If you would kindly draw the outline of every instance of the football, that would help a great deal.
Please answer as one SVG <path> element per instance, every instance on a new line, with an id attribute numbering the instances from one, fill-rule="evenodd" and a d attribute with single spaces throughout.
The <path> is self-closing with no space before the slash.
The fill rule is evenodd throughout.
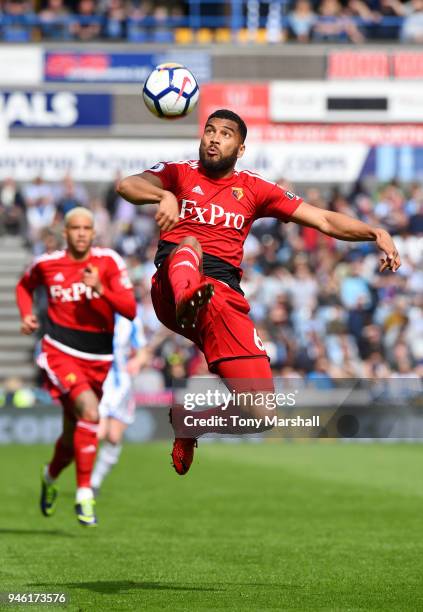
<path id="1" fill-rule="evenodd" d="M 172 63 L 166 63 L 157 66 L 149 75 L 143 87 L 143 99 L 148 109 L 156 116 L 165 119 L 176 119 L 187 115 L 194 109 L 198 101 L 199 95 L 199 87 L 195 77 L 186 67 L 180 64 Z"/>

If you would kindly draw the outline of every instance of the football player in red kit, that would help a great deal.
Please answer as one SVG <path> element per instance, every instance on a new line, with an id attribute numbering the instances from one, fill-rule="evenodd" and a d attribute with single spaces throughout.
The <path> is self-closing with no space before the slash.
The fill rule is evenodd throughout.
<path id="1" fill-rule="evenodd" d="M 102 394 L 102 386 L 113 360 L 114 312 L 118 313 L 131 320 L 136 316 L 136 301 L 123 259 L 111 249 L 91 247 L 95 235 L 92 211 L 78 206 L 66 214 L 64 233 L 68 249 L 39 256 L 18 283 L 16 293 L 22 321 L 21 330 L 23 334 L 31 334 L 40 327 L 33 310 L 33 293 L 36 287 L 44 285 L 48 296 L 48 307 L 46 332 L 42 340 L 42 349 L 37 361 L 44 373 L 52 397 L 59 399 L 63 407 L 63 432 L 56 443 L 52 460 L 45 468 L 42 475 L 41 510 L 46 517 L 52 515 L 56 505 L 57 491 L 55 481 L 63 469 L 75 460 L 77 485 L 75 509 L 79 523 L 89 526 L 97 525 L 90 479 L 95 460 L 98 441 L 97 434 L 99 419 L 98 405 Z"/>
<path id="2" fill-rule="evenodd" d="M 248 314 L 249 306 L 240 287 L 243 245 L 253 222 L 260 217 L 271 217 L 315 228 L 330 236 L 346 241 L 374 241 L 383 254 L 380 269 L 396 271 L 400 265 L 399 255 L 391 237 L 384 229 L 376 228 L 343 214 L 320 209 L 303 202 L 301 198 L 252 172 L 235 170 L 236 161 L 244 154 L 247 129 L 243 120 L 233 112 L 222 108 L 208 117 L 200 143 L 199 161 L 160 162 L 141 174 L 125 178 L 118 185 L 119 194 L 134 204 L 158 203 L 156 218 L 161 231 L 155 263 L 158 268 L 152 280 L 152 299 L 157 316 L 166 327 L 194 341 L 205 354 L 210 371 L 217 373 L 231 390 L 237 392 L 262 393 L 273 390 L 272 375 L 265 349 Z M 210 424 L 199 427 L 188 427 L 183 410 L 175 406 L 170 415 L 175 434 L 172 456 L 175 469 L 181 475 L 187 472 L 191 464 L 197 437 L 207 432 L 238 433 L 249 429 L 230 428 L 216 416 L 223 414 L 220 407 L 195 412 L 195 416 Z M 251 401 L 249 405 L 231 407 L 245 416 L 262 418 L 264 408 Z"/>

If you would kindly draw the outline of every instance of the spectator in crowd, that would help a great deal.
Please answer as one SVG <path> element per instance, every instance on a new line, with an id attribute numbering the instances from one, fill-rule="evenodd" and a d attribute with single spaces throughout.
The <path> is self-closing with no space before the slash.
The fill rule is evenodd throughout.
<path id="1" fill-rule="evenodd" d="M 95 197 L 91 199 L 89 207 L 93 213 L 94 219 L 94 225 L 96 233 L 96 245 L 103 247 L 110 247 L 112 240 L 112 232 L 110 224 L 110 218 L 107 209 L 105 208 L 103 200 L 99 197 Z"/>
<path id="2" fill-rule="evenodd" d="M 28 232 L 28 238 L 36 249 L 41 238 L 41 231 L 45 228 L 50 227 L 54 222 L 56 215 L 56 208 L 54 204 L 53 188 L 51 184 L 47 184 L 39 175 L 29 184 L 25 186 L 23 192 L 26 202 L 26 216 Z"/>
<path id="3" fill-rule="evenodd" d="M 169 8 L 170 27 L 174 28 L 179 27 L 183 27 L 185 19 L 184 11 L 182 6 L 180 4 L 176 4 L 172 2 Z"/>
<path id="4" fill-rule="evenodd" d="M 152 31 L 151 38 L 151 42 L 158 43 L 173 43 L 174 38 L 173 33 L 170 27 L 170 14 L 168 8 L 164 5 L 157 5 L 154 9 L 152 17 L 153 21 Z"/>
<path id="5" fill-rule="evenodd" d="M 51 227 L 47 228 L 41 231 L 40 236 L 42 243 L 42 253 L 46 253 L 48 254 L 61 249 L 63 245 L 63 238 L 59 226 L 55 227 Z"/>
<path id="6" fill-rule="evenodd" d="M 1 37 L 3 41 L 11 43 L 21 43 L 30 42 L 32 38 L 34 19 L 35 15 L 30 0 L 5 0 L 3 7 Z"/>
<path id="7" fill-rule="evenodd" d="M 108 0 L 108 1 L 104 15 L 105 18 L 103 23 L 102 36 L 107 39 L 114 40 L 122 40 L 126 38 L 126 34 L 127 18 L 128 14 L 126 5 L 124 0 Z"/>
<path id="8" fill-rule="evenodd" d="M 398 234 L 408 226 L 408 219 L 405 210 L 405 201 L 404 194 L 400 188 L 393 182 L 391 182 L 382 189 L 379 197 L 374 208 L 375 214 L 378 219 L 383 222 L 391 233 Z"/>
<path id="9" fill-rule="evenodd" d="M 144 1 L 138 2 L 136 1 L 130 4 L 127 26 L 127 39 L 131 42 L 147 42 L 149 33 L 148 23 L 152 13 L 153 7 L 152 3 L 148 1 Z"/>
<path id="10" fill-rule="evenodd" d="M 416 206 L 409 218 L 408 228 L 408 232 L 412 234 L 423 234 L 423 203 L 421 200 L 420 202 L 416 202 Z"/>
<path id="11" fill-rule="evenodd" d="M 408 197 L 405 202 L 404 209 L 406 214 L 412 217 L 413 215 L 418 214 L 419 211 L 423 202 L 423 187 L 420 183 L 410 185 L 410 192 Z"/>
<path id="12" fill-rule="evenodd" d="M 95 0 L 79 0 L 77 11 L 75 15 L 76 19 L 74 19 L 70 26 L 70 31 L 74 39 L 84 41 L 96 40 L 99 36 L 101 31 L 101 18 L 97 11 Z"/>
<path id="13" fill-rule="evenodd" d="M 70 175 L 66 175 L 56 191 L 55 192 L 55 200 L 58 214 L 62 218 L 73 208 L 80 206 L 86 206 L 88 199 L 86 189 L 81 185 L 76 185 L 73 179 Z"/>
<path id="14" fill-rule="evenodd" d="M 350 269 L 347 274 L 342 280 L 340 284 L 340 293 L 341 301 L 348 313 L 348 331 L 357 341 L 361 338 L 364 326 L 369 322 L 370 312 L 373 306 L 372 292 L 366 279 L 363 275 L 363 261 L 359 260 L 354 262 L 350 265 Z"/>
<path id="15" fill-rule="evenodd" d="M 315 24 L 313 28 L 313 33 L 312 37 L 314 41 L 321 42 L 349 42 L 360 43 L 364 42 L 364 38 L 357 27 L 354 22 L 347 14 L 338 0 L 322 0 L 319 9 L 319 13 Z"/>
<path id="16" fill-rule="evenodd" d="M 297 313 L 303 310 L 309 315 L 316 301 L 318 292 L 318 284 L 314 274 L 312 274 L 308 261 L 307 256 L 303 255 L 297 255 L 294 261 L 293 279 L 291 285 L 291 302 Z"/>
<path id="17" fill-rule="evenodd" d="M 105 205 L 108 212 L 111 220 L 114 220 L 120 203 L 121 197 L 117 192 L 116 188 L 118 184 L 122 177 L 122 173 L 119 171 L 117 171 L 113 181 L 107 188 L 104 194 Z"/>
<path id="18" fill-rule="evenodd" d="M 419 43 L 423 43 L 423 0 L 412 0 L 405 5 L 404 5 L 403 9 L 405 16 L 401 31 L 401 38 L 403 42 Z"/>
<path id="19" fill-rule="evenodd" d="M 119 253 L 125 257 L 131 257 L 133 256 L 137 257 L 140 253 L 141 249 L 143 245 L 143 241 L 142 236 L 138 235 L 134 228 L 134 224 L 130 223 L 116 238 L 116 247 Z"/>
<path id="20" fill-rule="evenodd" d="M 323 390 L 332 389 L 335 385 L 332 377 L 330 372 L 333 368 L 329 362 L 325 357 L 321 357 L 316 360 L 312 369 L 307 376 L 308 380 L 312 382 L 314 387 L 318 389 Z"/>
<path id="21" fill-rule="evenodd" d="M 371 0 L 367 1 L 359 0 L 348 0 L 348 8 L 352 15 L 361 20 L 361 25 L 360 29 L 367 39 L 380 39 L 385 40 L 390 39 L 394 40 L 398 39 L 402 18 L 402 4 L 400 0 Z"/>
<path id="22" fill-rule="evenodd" d="M 25 204 L 23 196 L 14 179 L 10 178 L 6 178 L 0 188 L 0 236 L 6 233 L 14 235 L 18 235 L 24 233 L 25 221 Z"/>
<path id="23" fill-rule="evenodd" d="M 43 39 L 56 41 L 61 40 L 69 40 L 71 36 L 69 29 L 69 23 L 70 10 L 65 4 L 64 0 L 47 0 L 47 6 L 39 13 L 40 27 L 40 32 Z"/>
<path id="24" fill-rule="evenodd" d="M 308 0 L 297 0 L 294 5 L 293 10 L 289 13 L 287 18 L 288 32 L 289 37 L 299 42 L 309 42 L 312 29 L 316 21 L 317 17 L 313 10 L 312 3 Z"/>
<path id="25" fill-rule="evenodd" d="M 361 359 L 365 360 L 376 353 L 385 358 L 385 352 L 382 337 L 382 328 L 372 322 L 363 328 L 361 336 L 358 345 Z"/>
<path id="26" fill-rule="evenodd" d="M 114 229 L 116 237 L 120 235 L 126 231 L 127 227 L 133 223 L 137 214 L 136 208 L 125 200 L 122 198 L 120 196 L 117 202 L 116 212 L 114 218 Z"/>

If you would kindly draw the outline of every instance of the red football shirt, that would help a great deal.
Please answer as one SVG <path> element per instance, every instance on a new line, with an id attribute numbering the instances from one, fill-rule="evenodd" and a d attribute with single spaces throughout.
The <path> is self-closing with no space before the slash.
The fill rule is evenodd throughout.
<path id="1" fill-rule="evenodd" d="M 274 217 L 286 222 L 303 200 L 292 193 L 284 190 L 275 183 L 264 179 L 257 174 L 247 171 L 235 171 L 230 177 L 222 179 L 212 179 L 206 175 L 199 161 L 198 161 L 161 162 L 146 171 L 160 177 L 164 189 L 172 192 L 177 198 L 180 208 L 179 221 L 175 228 L 160 234 L 162 240 L 177 243 L 188 235 L 192 235 L 198 239 L 205 253 L 218 257 L 239 268 L 243 255 L 243 246 L 254 220 L 264 217 Z"/>
<path id="2" fill-rule="evenodd" d="M 65 352 L 77 354 L 74 352 L 104 355 L 112 353 L 112 338 L 114 327 L 114 313 L 118 312 L 128 319 L 134 319 L 136 312 L 136 304 L 134 294 L 123 259 L 113 249 L 92 247 L 88 258 L 83 261 L 77 261 L 71 258 L 65 250 L 39 256 L 19 281 L 16 291 L 18 305 L 22 317 L 32 313 L 33 298 L 32 294 L 36 287 L 42 286 L 46 287 L 48 298 L 48 322 L 46 339 Z M 103 292 L 101 296 L 82 282 L 83 271 L 89 264 L 98 269 L 100 280 L 103 286 Z"/>

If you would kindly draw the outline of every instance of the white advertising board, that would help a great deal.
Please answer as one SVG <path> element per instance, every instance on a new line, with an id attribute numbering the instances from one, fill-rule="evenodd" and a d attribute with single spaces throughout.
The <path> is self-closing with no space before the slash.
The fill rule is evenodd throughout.
<path id="1" fill-rule="evenodd" d="M 23 46 L 15 45 L 7 45 L 0 48 L 0 85 L 17 85 L 21 86 L 38 85 L 43 82 L 43 51 L 41 47 L 34 45 L 27 45 Z"/>
<path id="2" fill-rule="evenodd" d="M 68 172 L 78 181 L 111 182 L 118 170 L 124 175 L 134 174 L 152 166 L 159 161 L 191 159 L 198 159 L 198 140 L 82 140 L 51 140 L 17 139 L 8 141 L 7 146 L 0 147 L 0 180 L 12 175 L 17 181 L 27 181 L 39 175 L 50 181 L 60 180 Z M 270 179 L 285 178 L 292 181 L 323 182 L 345 182 L 357 180 L 370 148 L 366 144 L 353 143 L 346 146 L 341 143 L 252 143 L 248 145 L 244 157 L 238 162 L 237 170 L 247 169 L 257 172 Z"/>
<path id="3" fill-rule="evenodd" d="M 275 81 L 270 84 L 269 110 L 271 122 L 353 122 L 366 123 L 389 122 L 423 122 L 423 83 L 402 81 L 400 85 L 394 81 L 354 81 L 350 82 L 336 81 Z"/>

